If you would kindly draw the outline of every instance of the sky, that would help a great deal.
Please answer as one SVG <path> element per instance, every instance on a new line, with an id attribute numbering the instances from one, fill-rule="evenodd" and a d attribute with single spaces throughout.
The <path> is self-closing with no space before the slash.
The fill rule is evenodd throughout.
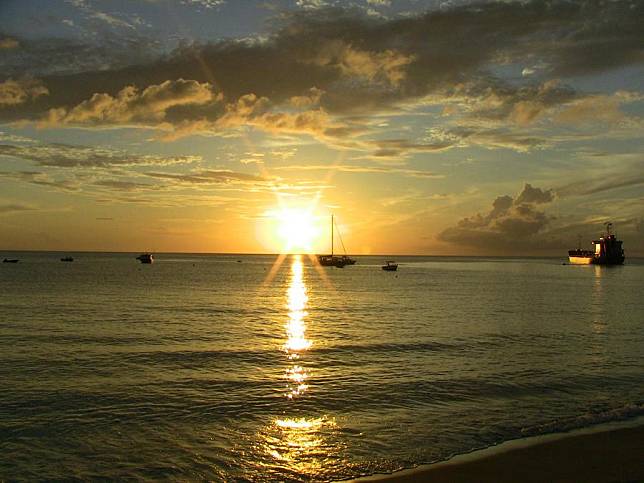
<path id="1" fill-rule="evenodd" d="M 0 250 L 63 250 L 266 253 L 329 250 L 329 219 L 333 213 L 346 248 L 352 254 L 496 255 L 565 256 L 569 248 L 588 247 L 610 221 L 628 256 L 644 254 L 644 1 L 586 1 L 288 0 L 0 0 Z"/>

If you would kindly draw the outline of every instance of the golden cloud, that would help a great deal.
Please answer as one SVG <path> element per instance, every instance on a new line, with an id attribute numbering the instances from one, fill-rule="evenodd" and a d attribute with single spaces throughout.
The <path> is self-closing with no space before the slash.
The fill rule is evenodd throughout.
<path id="1" fill-rule="evenodd" d="M 40 96 L 47 95 L 49 92 L 47 88 L 43 85 L 42 81 L 35 79 L 27 79 L 17 80 L 9 79 L 0 83 L 0 106 L 8 106 L 22 104 L 29 100 L 32 100 Z"/>

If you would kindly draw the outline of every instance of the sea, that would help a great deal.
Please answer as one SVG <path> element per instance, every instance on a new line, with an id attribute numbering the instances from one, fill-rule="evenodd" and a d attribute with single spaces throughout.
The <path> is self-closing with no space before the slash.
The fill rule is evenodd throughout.
<path id="1" fill-rule="evenodd" d="M 2 252 L 0 258 L 20 258 L 18 264 L 0 263 L 0 480 L 91 480 L 334 481 L 414 467 L 510 440 L 635 418 L 644 414 L 644 260 L 627 259 L 625 266 L 570 266 L 564 258 L 396 257 L 398 272 L 380 270 L 387 257 L 358 256 L 356 265 L 341 269 L 317 267 L 307 255 L 217 255 L 157 254 L 154 265 L 140 264 L 131 253 L 92 253 Z M 59 261 L 66 254 L 75 257 L 72 263 Z"/>

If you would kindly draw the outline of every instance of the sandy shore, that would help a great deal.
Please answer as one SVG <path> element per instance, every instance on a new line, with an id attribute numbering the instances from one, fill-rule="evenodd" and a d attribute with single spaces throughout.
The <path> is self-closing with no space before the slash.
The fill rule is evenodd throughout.
<path id="1" fill-rule="evenodd" d="M 421 481 L 436 483 L 488 482 L 644 482 L 644 425 L 614 429 L 598 429 L 512 441 L 495 447 L 455 457 L 447 461 L 389 475 L 377 475 L 356 481 L 416 482 Z"/>

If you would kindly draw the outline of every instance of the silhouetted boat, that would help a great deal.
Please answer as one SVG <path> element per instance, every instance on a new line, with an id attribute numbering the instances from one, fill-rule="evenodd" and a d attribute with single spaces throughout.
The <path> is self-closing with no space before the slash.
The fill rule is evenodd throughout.
<path id="1" fill-rule="evenodd" d="M 331 215 L 331 255 L 317 255 L 317 260 L 320 265 L 325 266 L 333 266 L 337 268 L 343 268 L 347 265 L 352 265 L 356 263 L 356 260 L 346 255 L 346 250 L 342 241 L 341 236 L 340 238 L 345 254 L 341 256 L 334 255 L 334 217 L 335 216 Z"/>
<path id="2" fill-rule="evenodd" d="M 611 223 L 606 223 L 606 234 L 602 236 L 597 240 L 593 240 L 594 250 L 582 250 L 580 247 L 574 250 L 568 251 L 570 264 L 586 264 L 609 265 L 616 265 L 623 264 L 625 259 L 624 251 L 622 247 L 622 241 L 616 239 L 615 235 L 610 233 Z"/>
<path id="3" fill-rule="evenodd" d="M 154 262 L 154 258 L 152 254 L 148 253 L 144 253 L 135 258 L 141 262 L 141 263 L 146 264 L 151 264 Z"/>
<path id="4" fill-rule="evenodd" d="M 345 265 L 353 265 L 356 263 L 356 259 L 350 258 L 349 256 L 345 255 L 344 254 L 341 258 Z"/>
<path id="5" fill-rule="evenodd" d="M 395 261 L 386 261 L 384 265 L 380 268 L 385 271 L 397 271 L 398 265 Z"/>
<path id="6" fill-rule="evenodd" d="M 61 262 L 73 262 L 74 260 L 74 258 L 70 256 L 68 256 L 60 259 Z"/>
<path id="7" fill-rule="evenodd" d="M 12 259 L 4 258 L 3 263 L 18 263 L 19 260 L 17 259 Z"/>

